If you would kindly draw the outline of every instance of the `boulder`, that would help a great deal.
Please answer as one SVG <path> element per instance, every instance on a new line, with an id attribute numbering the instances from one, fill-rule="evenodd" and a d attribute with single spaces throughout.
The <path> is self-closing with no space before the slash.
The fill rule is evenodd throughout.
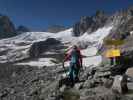
<path id="1" fill-rule="evenodd" d="M 106 88 L 110 88 L 112 86 L 113 82 L 113 80 L 111 79 L 103 79 L 103 84 Z"/>
<path id="2" fill-rule="evenodd" d="M 127 85 L 127 79 L 126 75 L 120 76 L 122 75 L 119 75 L 115 76 L 113 84 L 112 89 L 113 92 L 121 94 L 126 93 L 127 93 L 128 90 Z"/>
<path id="3" fill-rule="evenodd" d="M 65 89 L 64 90 L 62 94 L 63 96 L 63 100 L 80 100 L 80 94 L 78 90 L 74 88 L 67 88 Z"/>
<path id="4" fill-rule="evenodd" d="M 126 75 L 132 78 L 133 78 L 133 68 L 128 68 L 126 72 Z"/>
<path id="5" fill-rule="evenodd" d="M 95 75 L 96 78 L 101 77 L 109 77 L 111 74 L 111 72 L 109 71 L 105 72 L 97 72 Z"/>
<path id="6" fill-rule="evenodd" d="M 92 80 L 86 80 L 84 83 L 83 87 L 88 89 L 91 88 L 95 87 L 96 85 L 94 81 Z"/>
<path id="7" fill-rule="evenodd" d="M 81 93 L 80 100 L 122 100 L 118 98 L 120 97 L 118 95 L 114 93 L 110 90 L 102 86 L 97 87 L 92 89 L 86 89 L 80 92 Z"/>

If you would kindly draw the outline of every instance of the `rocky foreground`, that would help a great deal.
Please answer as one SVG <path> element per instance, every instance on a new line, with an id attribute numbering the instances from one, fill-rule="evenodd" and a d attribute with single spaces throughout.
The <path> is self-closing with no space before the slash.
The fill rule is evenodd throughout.
<path id="1" fill-rule="evenodd" d="M 62 80 L 66 79 L 62 77 L 61 77 L 64 73 L 64 69 L 59 67 L 60 66 L 53 66 L 49 67 L 45 66 L 41 68 L 27 66 L 25 65 L 21 65 L 5 64 L 1 64 L 0 71 L 0 100 L 133 100 L 133 90 L 132 86 L 133 86 L 131 68 L 126 72 L 127 75 L 124 74 L 124 69 L 120 76 L 119 70 L 118 72 L 117 70 L 121 67 L 118 67 L 122 65 L 117 65 L 111 66 L 107 64 L 106 65 L 102 64 L 96 67 L 95 66 L 85 67 L 80 73 L 80 82 L 76 83 L 74 87 L 70 89 L 70 87 L 65 85 Z M 129 75 L 130 79 L 126 77 Z M 60 84 L 61 80 L 63 82 Z"/>

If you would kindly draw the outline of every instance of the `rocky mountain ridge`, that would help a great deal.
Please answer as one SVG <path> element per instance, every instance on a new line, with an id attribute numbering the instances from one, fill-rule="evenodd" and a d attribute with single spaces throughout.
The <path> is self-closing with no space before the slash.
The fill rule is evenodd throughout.
<path id="1" fill-rule="evenodd" d="M 66 27 L 59 25 L 51 25 L 53 26 L 49 26 L 46 31 L 49 32 L 53 33 L 57 33 L 63 31 L 67 29 Z"/>
<path id="2" fill-rule="evenodd" d="M 133 28 L 132 27 L 133 10 L 133 7 L 128 7 L 130 8 L 120 10 L 111 15 L 107 14 L 103 11 L 97 11 L 95 15 L 91 16 L 85 16 L 81 17 L 79 22 L 75 23 L 73 26 L 73 33 L 75 36 L 79 36 L 85 33 L 86 31 L 89 34 L 95 31 L 99 28 L 107 25 L 107 24 L 112 22 L 114 26 L 114 30 L 113 28 L 110 35 L 114 35 L 113 34 L 116 36 L 110 36 L 114 38 L 114 37 L 117 38 L 122 38 L 122 35 L 126 34 L 128 32 L 132 31 Z"/>
<path id="3" fill-rule="evenodd" d="M 2 38 L 14 36 L 16 35 L 15 26 L 14 25 L 9 18 L 10 17 L 4 16 L 1 15 L 0 18 L 0 38 Z"/>

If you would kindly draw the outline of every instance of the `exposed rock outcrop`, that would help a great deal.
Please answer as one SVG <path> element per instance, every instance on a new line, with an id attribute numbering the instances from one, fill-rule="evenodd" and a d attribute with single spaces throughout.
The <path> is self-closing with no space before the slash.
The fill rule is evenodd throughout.
<path id="1" fill-rule="evenodd" d="M 0 18 L 0 38 L 4 38 L 11 37 L 16 35 L 15 27 L 11 20 L 10 21 L 9 17 L 1 15 Z"/>
<path id="2" fill-rule="evenodd" d="M 68 28 L 63 27 L 65 26 L 58 25 L 54 25 L 47 28 L 49 29 L 45 30 L 48 32 L 55 33 L 66 30 Z"/>
<path id="3" fill-rule="evenodd" d="M 41 41 L 33 43 L 31 47 L 30 48 L 29 53 L 30 57 L 38 57 L 40 54 L 49 50 L 52 48 L 56 50 L 56 47 L 60 45 L 61 43 L 61 42 L 53 38 L 48 38 L 47 40 L 43 41 Z"/>
<path id="4" fill-rule="evenodd" d="M 108 18 L 106 14 L 105 16 L 105 13 L 102 11 L 97 11 L 95 15 L 90 17 L 89 16 L 85 16 L 81 17 L 80 21 L 74 24 L 73 27 L 73 35 L 75 36 L 79 36 L 86 32 L 90 33 L 95 31 L 99 28 L 104 26 Z"/>

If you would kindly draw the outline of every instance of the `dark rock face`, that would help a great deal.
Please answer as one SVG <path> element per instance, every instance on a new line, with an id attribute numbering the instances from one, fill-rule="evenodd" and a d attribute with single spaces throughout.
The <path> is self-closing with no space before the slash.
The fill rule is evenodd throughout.
<path id="1" fill-rule="evenodd" d="M 123 77 L 121 83 L 122 90 L 122 94 L 124 94 L 128 92 L 128 88 L 127 84 L 128 80 L 127 82 L 128 76 L 127 75 L 123 75 Z"/>
<path id="2" fill-rule="evenodd" d="M 131 7 L 125 10 L 121 10 L 112 15 L 109 16 L 107 15 L 102 11 L 97 11 L 95 15 L 90 17 L 88 16 L 81 17 L 80 21 L 74 24 L 73 27 L 73 32 L 74 36 L 79 36 L 86 32 L 91 33 L 98 29 L 99 28 L 105 26 L 106 24 L 113 23 L 114 27 L 115 26 L 113 30 L 112 30 L 110 35 L 109 36 L 109 37 L 114 38 L 121 39 L 127 36 L 130 31 L 133 30 L 133 25 L 132 27 L 133 19 L 133 7 Z"/>
<path id="3" fill-rule="evenodd" d="M 6 16 L 0 16 L 0 38 L 5 38 L 9 37 L 14 36 L 16 35 L 15 28 L 13 24 L 10 19 Z"/>
<path id="4" fill-rule="evenodd" d="M 49 27 L 48 26 L 47 32 L 55 33 L 66 30 L 66 29 L 68 29 L 63 26 L 58 25 L 54 25 Z"/>
<path id="5" fill-rule="evenodd" d="M 30 31 L 27 27 L 23 26 L 19 26 L 16 31 L 19 33 L 26 32 L 30 32 Z"/>
<path id="6" fill-rule="evenodd" d="M 50 48 L 54 48 L 55 46 L 60 44 L 60 41 L 57 40 L 53 38 L 48 38 L 47 40 L 34 43 L 31 47 L 29 51 L 30 58 L 31 57 L 37 57 L 42 53 L 49 50 Z M 55 50 L 56 50 L 56 49 L 55 48 Z"/>
<path id="7" fill-rule="evenodd" d="M 73 35 L 75 36 L 79 36 L 86 32 L 90 33 L 93 32 L 99 28 L 104 26 L 108 18 L 104 13 L 103 11 L 97 11 L 95 15 L 90 17 L 89 16 L 85 16 L 81 17 L 80 21 L 74 24 L 73 27 Z"/>
<path id="8" fill-rule="evenodd" d="M 111 38 L 118 39 L 125 39 L 129 34 L 131 30 L 132 32 L 133 28 L 132 26 L 133 20 L 133 14 L 132 13 L 133 9 L 129 8 L 129 9 L 119 11 L 115 14 L 110 17 L 109 19 L 110 23 L 112 19 L 112 23 L 113 22 L 115 27 L 114 28 L 111 32 L 111 34 L 107 37 Z"/>
<path id="9" fill-rule="evenodd" d="M 118 23 L 118 27 L 116 31 L 117 32 L 123 34 L 127 32 L 128 32 L 132 31 L 133 27 L 132 28 L 133 18 L 133 8 L 127 8 L 129 9 L 120 11 L 118 15 L 120 18 L 117 19 L 121 22 Z"/>

